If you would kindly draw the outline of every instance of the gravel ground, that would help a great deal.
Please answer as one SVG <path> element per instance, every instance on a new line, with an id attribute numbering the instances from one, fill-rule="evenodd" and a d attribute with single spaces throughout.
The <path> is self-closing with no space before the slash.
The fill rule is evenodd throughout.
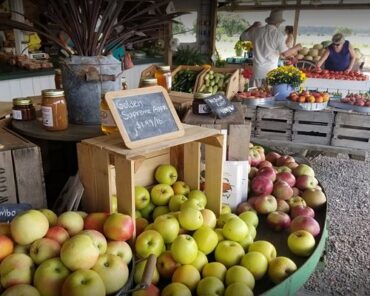
<path id="1" fill-rule="evenodd" d="M 304 289 L 319 295 L 354 295 L 359 296 L 370 295 L 370 181 L 370 160 L 362 161 L 352 160 L 340 155 L 336 158 L 321 156 L 312 159 L 311 163 L 319 179 L 326 191 L 328 198 L 329 236 L 324 269 L 316 271 L 305 285 Z"/>

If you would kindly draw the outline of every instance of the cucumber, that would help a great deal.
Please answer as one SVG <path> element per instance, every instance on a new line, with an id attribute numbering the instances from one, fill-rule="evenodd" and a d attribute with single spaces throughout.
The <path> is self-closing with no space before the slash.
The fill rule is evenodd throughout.
<path id="1" fill-rule="evenodd" d="M 215 80 L 213 80 L 210 82 L 210 86 L 214 86 L 215 84 Z"/>
<path id="2" fill-rule="evenodd" d="M 204 78 L 204 80 L 209 80 L 209 74 L 206 74 Z"/>
<path id="3" fill-rule="evenodd" d="M 218 87 L 216 84 L 214 87 L 213 85 L 213 89 L 212 93 L 216 93 L 218 91 Z"/>
<path id="4" fill-rule="evenodd" d="M 207 89 L 207 92 L 212 93 L 213 89 L 212 85 L 211 87 L 210 85 Z"/>
<path id="5" fill-rule="evenodd" d="M 224 80 L 219 80 L 217 84 L 218 86 L 218 87 L 222 88 L 224 84 Z"/>

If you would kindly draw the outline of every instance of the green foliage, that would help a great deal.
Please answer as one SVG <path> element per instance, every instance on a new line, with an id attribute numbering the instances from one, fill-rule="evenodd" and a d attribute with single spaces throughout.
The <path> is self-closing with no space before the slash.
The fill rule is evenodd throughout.
<path id="1" fill-rule="evenodd" d="M 172 29 L 173 35 L 180 34 L 181 34 L 187 31 L 187 29 L 183 23 L 178 21 L 177 21 L 172 24 Z"/>
<path id="2" fill-rule="evenodd" d="M 230 37 L 234 36 L 235 35 L 240 34 L 246 29 L 249 27 L 249 23 L 245 20 L 240 17 L 240 15 L 236 14 L 219 13 L 218 18 L 218 22 L 216 30 L 216 38 L 220 39 L 223 34 L 225 34 Z"/>
<path id="3" fill-rule="evenodd" d="M 342 33 L 343 35 L 347 37 L 352 35 L 353 33 L 352 29 L 345 27 L 340 27 L 336 29 L 336 33 Z"/>
<path id="4" fill-rule="evenodd" d="M 204 64 L 208 62 L 208 58 L 204 55 L 200 53 L 200 52 L 197 48 L 193 48 L 189 46 L 181 46 L 177 51 L 175 55 L 174 56 L 174 64 L 177 65 L 200 65 Z"/>

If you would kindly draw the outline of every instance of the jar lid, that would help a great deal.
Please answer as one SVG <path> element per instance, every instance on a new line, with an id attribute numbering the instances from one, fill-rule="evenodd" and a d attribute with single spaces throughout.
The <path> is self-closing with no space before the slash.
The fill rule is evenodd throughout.
<path id="1" fill-rule="evenodd" d="M 32 105 L 32 100 L 28 98 L 14 98 L 13 101 L 13 105 L 15 106 L 19 106 Z"/>
<path id="2" fill-rule="evenodd" d="M 194 93 L 194 98 L 197 99 L 203 99 L 208 97 L 212 95 L 212 93 L 204 93 L 196 92 L 198 93 Z"/>
<path id="3" fill-rule="evenodd" d="M 63 90 L 55 89 L 44 89 L 46 90 L 42 90 L 42 96 L 49 97 L 57 97 L 64 96 L 64 92 Z"/>
<path id="4" fill-rule="evenodd" d="M 163 71 L 170 71 L 170 66 L 168 65 L 161 65 L 157 67 L 159 68 L 159 69 Z"/>
<path id="5" fill-rule="evenodd" d="M 145 78 L 141 80 L 143 83 L 152 84 L 157 84 L 157 78 Z"/>
<path id="6" fill-rule="evenodd" d="M 61 69 L 57 68 L 56 70 L 55 68 L 55 73 L 58 74 L 62 74 L 62 73 Z"/>

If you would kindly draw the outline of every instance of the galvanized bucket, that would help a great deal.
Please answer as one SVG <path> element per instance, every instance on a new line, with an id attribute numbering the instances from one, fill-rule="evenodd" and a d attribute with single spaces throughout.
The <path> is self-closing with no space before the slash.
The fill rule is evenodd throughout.
<path id="1" fill-rule="evenodd" d="M 120 90 L 121 86 L 122 67 L 120 62 L 111 55 L 109 56 L 98 56 L 94 57 L 78 56 L 74 56 L 64 59 L 61 65 L 62 72 L 63 86 L 67 103 L 69 120 L 70 123 L 77 124 L 96 125 L 100 124 L 100 101 L 102 92 Z"/>

